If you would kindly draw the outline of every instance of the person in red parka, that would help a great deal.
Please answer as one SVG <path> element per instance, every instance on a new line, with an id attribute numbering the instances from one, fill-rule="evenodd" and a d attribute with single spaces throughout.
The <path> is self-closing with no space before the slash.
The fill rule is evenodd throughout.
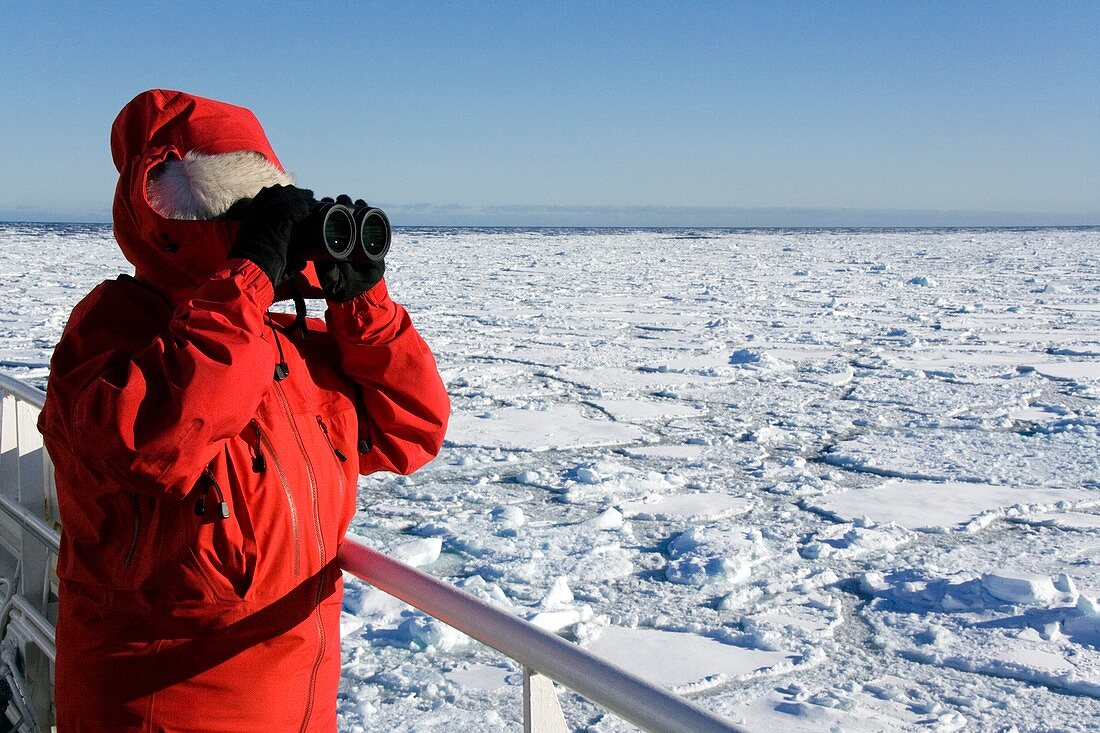
<path id="1" fill-rule="evenodd" d="M 112 127 L 111 150 L 120 176 L 114 203 L 114 235 L 136 273 L 101 283 L 76 306 L 56 347 L 39 426 L 52 459 L 63 526 L 57 572 L 60 584 L 57 628 L 56 708 L 59 733 L 79 731 L 335 731 L 340 661 L 341 570 L 334 558 L 356 508 L 357 475 L 381 471 L 409 474 L 432 459 L 441 447 L 450 407 L 432 355 L 402 307 L 390 299 L 381 264 L 302 264 L 291 247 L 290 228 L 309 212 L 313 195 L 292 185 L 254 115 L 244 108 L 175 91 L 150 90 L 126 104 Z M 294 316 L 268 310 L 293 287 L 308 297 L 327 298 L 325 317 L 295 324 Z M 220 217 L 239 199 L 249 199 L 239 222 Z"/>

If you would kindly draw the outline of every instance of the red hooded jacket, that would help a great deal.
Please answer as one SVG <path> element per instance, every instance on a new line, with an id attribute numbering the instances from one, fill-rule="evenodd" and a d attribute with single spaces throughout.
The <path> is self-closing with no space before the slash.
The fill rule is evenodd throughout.
<path id="1" fill-rule="evenodd" d="M 149 172 L 164 161 L 250 149 L 282 169 L 256 118 L 246 109 L 177 92 L 156 90 L 140 94 L 123 109 L 112 128 L 112 154 L 120 175 L 114 206 L 115 237 L 137 274 L 101 283 L 76 306 L 53 356 L 45 406 L 39 424 L 54 463 L 63 529 L 57 570 L 60 584 L 56 671 L 58 731 L 333 731 L 340 666 L 339 618 L 342 590 L 336 550 L 355 511 L 357 476 L 379 470 L 410 473 L 436 456 L 444 435 L 450 405 L 432 356 L 402 307 L 391 300 L 384 281 L 348 303 L 330 303 L 324 321 L 308 319 L 308 336 L 276 331 L 293 319 L 267 310 L 276 296 L 264 271 L 246 259 L 225 260 L 236 226 L 228 222 L 165 219 L 148 202 Z M 275 365 L 283 361 L 290 376 L 275 382 Z"/>

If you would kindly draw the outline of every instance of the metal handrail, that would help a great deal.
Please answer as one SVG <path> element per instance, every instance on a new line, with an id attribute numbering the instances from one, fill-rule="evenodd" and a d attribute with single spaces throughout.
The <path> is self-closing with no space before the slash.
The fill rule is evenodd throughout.
<path id="1" fill-rule="evenodd" d="M 0 393 L 8 393 L 38 409 L 43 409 L 45 398 L 45 392 L 28 383 L 5 374 L 0 374 Z"/>
<path id="2" fill-rule="evenodd" d="M 58 532 L 42 519 L 34 514 L 30 510 L 7 497 L 0 495 L 0 509 L 7 514 L 40 541 L 54 554 L 58 553 L 60 548 L 60 536 Z"/>
<path id="3" fill-rule="evenodd" d="M 344 570 L 515 660 L 528 669 L 539 672 L 645 730 L 660 733 L 743 733 L 744 729 L 663 688 L 653 684 L 521 618 L 489 604 L 445 582 L 350 539 L 344 539 L 337 556 Z M 56 553 L 60 534 L 23 507 L 0 497 L 0 510 L 9 515 Z M 44 392 L 19 380 L 0 373 L 0 393 L 8 393 L 40 410 L 44 404 Z M 46 643 L 52 641 L 52 630 L 43 617 L 19 597 L 17 606 Z"/>
<path id="4" fill-rule="evenodd" d="M 532 669 L 538 671 L 642 728 L 655 733 L 729 733 L 744 730 L 675 694 L 650 683 L 527 621 L 493 606 L 440 580 L 352 540 L 344 540 L 337 555 L 343 569 Z"/>
<path id="5" fill-rule="evenodd" d="M 26 598 L 20 595 L 12 597 L 12 608 L 22 615 L 27 621 L 29 625 L 29 630 L 38 646 L 44 651 L 52 662 L 56 657 L 56 634 L 54 626 L 33 607 Z"/>

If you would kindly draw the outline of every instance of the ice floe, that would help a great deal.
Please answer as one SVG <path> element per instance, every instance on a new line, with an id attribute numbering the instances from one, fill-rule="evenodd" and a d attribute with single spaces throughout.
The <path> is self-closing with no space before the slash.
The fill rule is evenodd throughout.
<path id="1" fill-rule="evenodd" d="M 921 570 L 905 571 L 864 579 L 864 589 L 874 597 L 864 614 L 886 645 L 909 659 L 999 677 L 1009 677 L 1093 697 L 1100 697 L 1100 619 L 1095 598 L 1079 594 L 1070 576 L 1063 574 L 1055 578 L 1017 570 L 1000 569 L 978 574 L 966 572 L 948 576 Z"/>
<path id="2" fill-rule="evenodd" d="M 924 429 L 883 431 L 875 435 L 841 442 L 825 454 L 824 460 L 847 469 L 880 475 L 918 480 L 979 482 L 1013 484 L 1081 485 L 1081 477 L 1100 478 L 1100 428 L 1090 422 L 1079 424 L 1056 425 L 1047 430 L 1028 434 L 967 429 Z"/>
<path id="3" fill-rule="evenodd" d="M 585 416 L 578 407 L 571 405 L 560 405 L 541 410 L 505 408 L 481 415 L 469 415 L 459 414 L 452 417 L 448 432 L 448 443 L 457 446 L 469 445 L 514 450 L 542 451 L 625 444 L 641 441 L 648 434 L 639 428 L 621 423 L 598 420 Z"/>
<path id="4" fill-rule="evenodd" d="M 1067 508 L 1100 504 L 1100 492 L 1085 489 L 1021 487 L 954 481 L 941 482 L 890 480 L 878 486 L 808 499 L 807 505 L 846 520 L 868 517 L 878 523 L 895 523 L 911 529 L 935 531 L 958 527 L 973 531 L 979 529 L 993 519 L 1002 516 L 1017 517 L 1055 507 Z"/>
<path id="5" fill-rule="evenodd" d="M 587 645 L 588 650 L 649 681 L 669 688 L 695 692 L 727 683 L 733 680 L 750 678 L 768 672 L 774 673 L 790 668 L 793 661 L 787 653 L 740 647 L 690 633 L 652 629 L 609 626 L 598 637 Z"/>
<path id="6" fill-rule="evenodd" d="M 752 500 L 720 493 L 698 493 L 667 496 L 655 496 L 650 499 L 623 503 L 620 508 L 624 516 L 630 518 L 673 520 L 710 520 L 738 515 L 752 508 Z"/>

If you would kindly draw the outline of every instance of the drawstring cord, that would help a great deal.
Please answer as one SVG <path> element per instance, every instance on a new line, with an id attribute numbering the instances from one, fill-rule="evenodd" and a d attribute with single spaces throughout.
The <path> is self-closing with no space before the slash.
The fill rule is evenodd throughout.
<path id="1" fill-rule="evenodd" d="M 275 365 L 274 376 L 274 381 L 281 381 L 289 376 L 289 367 L 286 361 L 279 336 L 280 331 L 285 335 L 289 337 L 294 330 L 299 331 L 302 339 L 307 338 L 308 334 L 306 323 L 306 305 L 305 300 L 294 280 L 291 280 L 288 285 L 295 308 L 295 320 L 286 327 L 281 327 L 267 318 L 267 323 L 272 329 L 275 339 L 279 355 L 279 362 Z"/>
<path id="2" fill-rule="evenodd" d="M 299 289 L 296 281 L 292 279 L 289 284 L 289 288 L 295 308 L 295 320 L 288 328 L 287 333 L 295 329 L 299 330 L 303 339 L 307 338 L 306 319 L 307 312 L 305 300 Z"/>
<path id="3" fill-rule="evenodd" d="M 289 376 L 289 368 L 284 355 L 279 334 L 279 329 L 275 324 L 270 324 L 273 332 L 279 355 L 279 361 L 275 366 L 273 379 L 277 382 L 281 381 Z"/>

